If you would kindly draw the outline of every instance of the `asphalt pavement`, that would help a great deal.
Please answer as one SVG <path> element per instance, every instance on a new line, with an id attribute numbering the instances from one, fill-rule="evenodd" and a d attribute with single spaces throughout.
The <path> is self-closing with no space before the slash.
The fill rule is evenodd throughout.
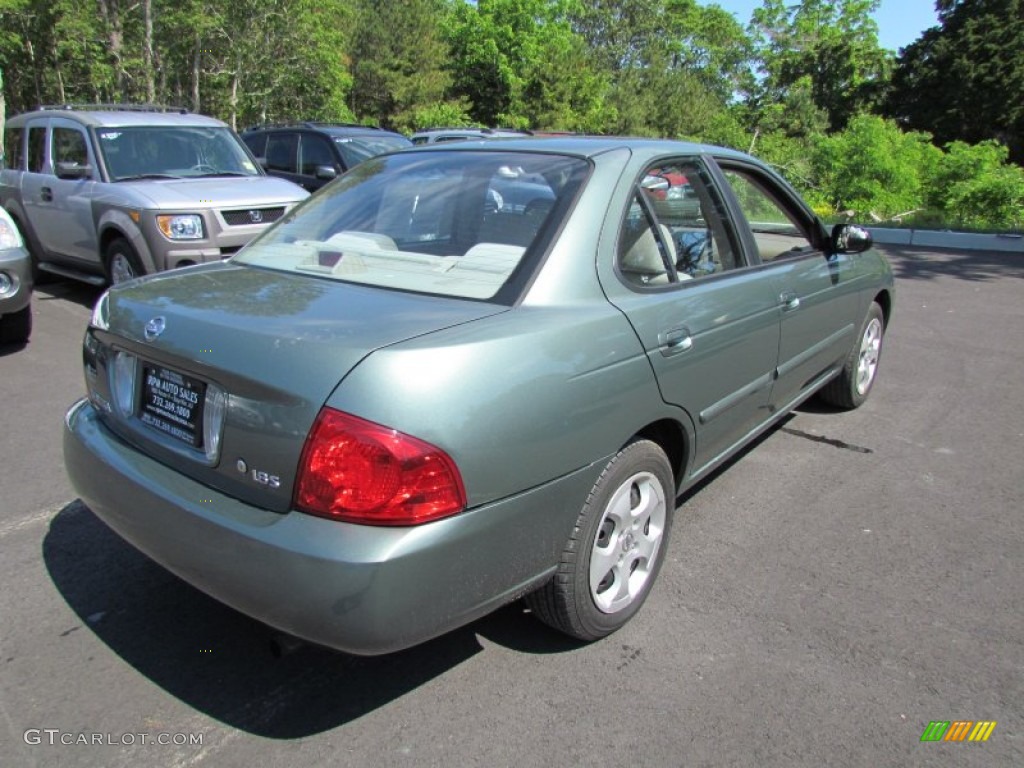
<path id="1" fill-rule="evenodd" d="M 97 289 L 62 281 L 39 287 L 35 299 L 33 341 L 23 349 L 0 349 L 0 766 L 124 767 L 475 766 L 1015 766 L 1024 764 L 1024 296 L 1024 254 L 885 247 L 899 278 L 895 309 L 875 390 L 865 407 L 847 414 L 807 405 L 680 502 L 664 569 L 645 608 L 625 629 L 593 645 L 579 645 L 538 624 L 519 603 L 420 647 L 387 657 L 357 658 L 305 646 L 279 658 L 270 653 L 270 630 L 201 594 L 146 559 L 111 532 L 76 499 L 64 474 L 60 444 L 63 412 L 84 390 L 79 344 Z M 986 742 L 921 740 L 931 722 L 996 722 Z"/>

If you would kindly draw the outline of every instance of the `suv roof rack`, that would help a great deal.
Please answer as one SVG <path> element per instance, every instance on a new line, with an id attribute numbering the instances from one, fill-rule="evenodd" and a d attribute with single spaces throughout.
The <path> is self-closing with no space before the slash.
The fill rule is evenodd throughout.
<path id="1" fill-rule="evenodd" d="M 486 135 L 491 134 L 504 132 L 528 135 L 532 135 L 534 131 L 530 129 L 524 129 L 497 127 L 459 126 L 441 126 L 418 130 L 417 133 L 425 133 L 441 131 L 446 131 L 457 132 L 461 131 L 468 132 L 478 132 Z"/>
<path id="2" fill-rule="evenodd" d="M 325 121 L 286 121 L 282 122 L 263 123 L 250 126 L 244 130 L 249 130 L 273 128 L 293 128 L 297 127 L 316 128 L 356 128 L 370 130 L 386 131 L 387 130 L 376 126 L 357 123 Z"/>
<path id="3" fill-rule="evenodd" d="M 182 107 L 151 104 L 100 103 L 92 104 L 72 104 L 40 105 L 38 109 L 46 111 L 120 111 L 143 112 L 170 112 L 188 114 L 188 110 Z"/>

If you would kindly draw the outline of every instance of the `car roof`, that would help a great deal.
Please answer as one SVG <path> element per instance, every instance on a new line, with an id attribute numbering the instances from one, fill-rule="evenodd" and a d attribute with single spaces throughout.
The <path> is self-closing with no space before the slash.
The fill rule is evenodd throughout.
<path id="1" fill-rule="evenodd" d="M 245 134 L 282 130 L 310 130 L 330 135 L 345 136 L 397 136 L 405 138 L 402 134 L 374 126 L 360 124 L 320 122 L 314 121 L 299 121 L 301 122 L 278 123 L 264 124 L 251 126 L 245 129 Z"/>
<path id="2" fill-rule="evenodd" d="M 497 142 L 488 139 L 422 144 L 416 145 L 411 151 L 443 152 L 448 151 L 529 152 L 548 152 L 590 158 L 620 149 L 626 149 L 639 156 L 652 157 L 669 154 L 688 155 L 708 154 L 718 157 L 729 157 L 761 165 L 762 162 L 739 151 L 719 146 L 676 140 L 633 137 L 575 136 L 559 136 L 555 137 L 539 137 L 507 138 Z"/>
<path id="3" fill-rule="evenodd" d="M 173 126 L 214 127 L 226 127 L 226 123 L 208 116 L 190 113 L 186 111 L 169 111 L 141 108 L 127 108 L 123 109 L 99 107 L 95 109 L 54 107 L 37 110 L 12 117 L 7 122 L 8 127 L 17 127 L 30 120 L 38 118 L 63 118 L 91 127 Z"/>
<path id="4" fill-rule="evenodd" d="M 467 127 L 463 128 L 438 128 L 418 131 L 413 134 L 411 138 L 423 138 L 436 141 L 438 139 L 447 137 L 454 138 L 500 138 L 523 137 L 531 135 L 530 132 L 504 128 L 484 128 Z"/>

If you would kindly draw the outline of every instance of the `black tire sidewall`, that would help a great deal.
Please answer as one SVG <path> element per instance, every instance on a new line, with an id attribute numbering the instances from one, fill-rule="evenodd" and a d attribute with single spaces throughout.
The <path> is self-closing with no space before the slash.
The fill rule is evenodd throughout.
<path id="1" fill-rule="evenodd" d="M 617 454 L 598 480 L 582 509 L 578 520 L 579 532 L 577 542 L 580 548 L 574 562 L 574 571 L 571 575 L 572 601 L 577 625 L 589 636 L 596 639 L 611 633 L 623 626 L 640 610 L 656 581 L 666 554 L 675 506 L 675 490 L 672 471 L 664 451 L 656 444 L 645 439 L 631 443 Z M 648 472 L 656 477 L 661 483 L 666 505 L 664 530 L 653 567 L 643 589 L 629 606 L 613 614 L 605 614 L 595 604 L 590 591 L 590 564 L 599 527 L 612 494 L 631 476 L 639 472 Z"/>
<path id="2" fill-rule="evenodd" d="M 138 257 L 130 243 L 124 238 L 119 237 L 110 242 L 105 251 L 105 259 L 104 263 L 109 284 L 113 284 L 113 275 L 112 271 L 114 256 L 119 253 L 123 254 L 131 265 L 135 278 L 145 274 Z"/>

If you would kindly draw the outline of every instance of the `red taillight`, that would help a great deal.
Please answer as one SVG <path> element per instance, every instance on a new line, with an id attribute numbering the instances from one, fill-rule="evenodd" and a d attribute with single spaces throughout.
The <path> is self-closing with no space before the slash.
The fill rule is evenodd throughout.
<path id="1" fill-rule="evenodd" d="M 421 524 L 458 513 L 465 508 L 465 493 L 457 466 L 443 451 L 418 439 L 325 406 L 318 415 L 303 450 L 296 487 L 295 506 L 301 511 L 328 518 L 364 524 L 403 526 Z"/>

